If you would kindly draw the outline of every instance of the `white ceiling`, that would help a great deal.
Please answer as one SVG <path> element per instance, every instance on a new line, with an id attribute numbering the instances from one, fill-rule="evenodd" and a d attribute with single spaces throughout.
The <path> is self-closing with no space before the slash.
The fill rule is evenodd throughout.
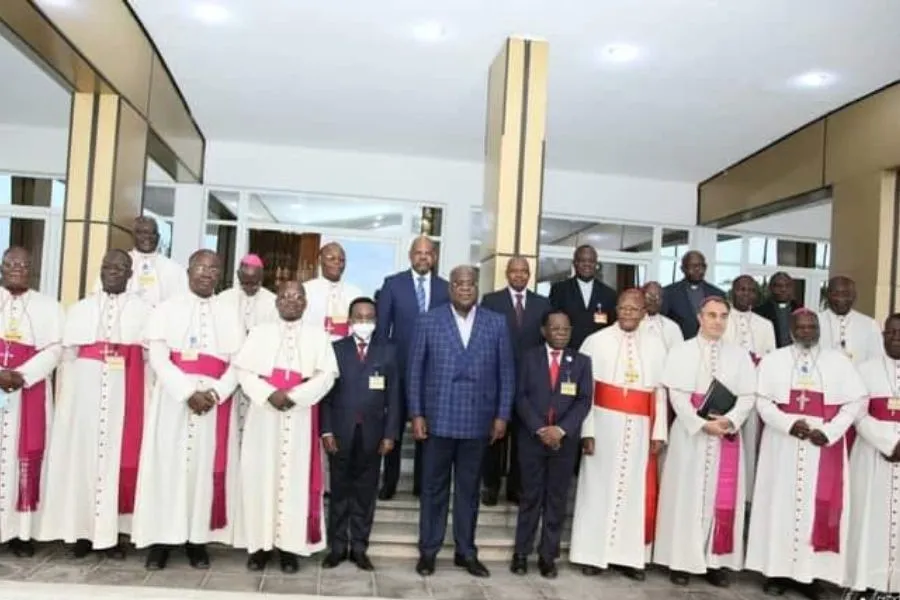
<path id="1" fill-rule="evenodd" d="M 63 128 L 68 126 L 70 112 L 71 94 L 56 81 L 49 76 L 28 57 L 0 35 L 0 79 L 3 83 L 3 91 L 0 95 L 0 123 L 53 128 Z"/>
<path id="2" fill-rule="evenodd" d="M 486 75 L 489 64 L 508 34 L 530 34 L 548 38 L 551 48 L 548 138 L 549 167 L 697 181 L 825 112 L 900 77 L 900 63 L 887 57 L 900 55 L 900 37 L 896 33 L 900 4 L 895 0 L 581 0 L 340 0 L 130 0 L 165 58 L 208 138 L 436 156 L 479 161 L 483 151 Z M 608 44 L 632 44 L 641 51 L 635 61 L 611 65 L 597 56 Z M 798 90 L 792 79 L 816 69 L 834 74 L 832 86 Z M 416 40 L 415 27 L 433 20 L 446 34 L 438 43 Z"/>

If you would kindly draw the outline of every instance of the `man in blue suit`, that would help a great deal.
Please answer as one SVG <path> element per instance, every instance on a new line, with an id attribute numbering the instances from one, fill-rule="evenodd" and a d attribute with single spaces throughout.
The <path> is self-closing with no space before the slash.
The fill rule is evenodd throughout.
<path id="1" fill-rule="evenodd" d="M 405 379 L 407 360 L 419 315 L 449 302 L 448 282 L 432 273 L 436 258 L 434 244 L 428 237 L 422 236 L 413 241 L 409 250 L 410 269 L 387 277 L 378 293 L 376 335 L 390 340 L 395 345 L 401 379 Z M 401 404 L 400 428 L 393 450 L 385 457 L 383 483 L 378 496 L 380 500 L 390 500 L 395 494 L 400 474 L 402 437 L 407 419 L 405 411 L 408 404 L 405 397 L 406 384 L 401 380 Z M 419 495 L 421 479 L 421 445 L 416 443 L 414 467 L 414 494 Z"/>
<path id="2" fill-rule="evenodd" d="M 331 490 L 329 504 L 329 536 L 330 552 L 323 561 L 323 568 L 334 568 L 349 557 L 362 570 L 372 571 L 373 565 L 366 554 L 373 521 L 378 484 L 380 457 L 391 451 L 400 429 L 399 379 L 395 349 L 389 342 L 373 338 L 376 316 L 376 305 L 371 299 L 362 297 L 352 300 L 349 309 L 350 335 L 333 343 L 340 375 L 321 405 L 321 428 L 323 444 L 329 456 Z"/>
<path id="3" fill-rule="evenodd" d="M 539 522 L 543 525 L 538 553 L 538 567 L 543 577 L 554 578 L 558 575 L 555 560 L 559 554 L 562 527 L 566 514 L 568 496 L 575 464 L 579 459 L 581 447 L 581 426 L 592 405 L 593 379 L 590 358 L 568 348 L 572 332 L 570 321 L 565 311 L 557 309 L 545 314 L 542 324 L 543 337 L 548 342 L 526 351 L 520 364 L 516 401 L 516 411 L 522 428 L 518 439 L 522 486 L 516 530 L 514 555 L 510 567 L 513 573 L 524 575 L 527 571 L 527 556 L 531 552 Z"/>
<path id="4" fill-rule="evenodd" d="M 474 540 L 478 514 L 481 467 L 487 446 L 503 438 L 512 410 L 515 386 L 515 366 L 505 317 L 484 308 L 476 308 L 478 293 L 476 269 L 470 266 L 460 266 L 453 269 L 450 278 L 450 305 L 433 309 L 420 318 L 409 355 L 407 390 L 408 409 L 415 439 L 422 442 L 422 490 L 420 504 L 418 573 L 424 576 L 434 573 L 436 556 L 442 545 L 446 533 L 451 474 L 454 478 L 453 526 L 455 546 L 454 562 L 474 576 L 489 577 L 489 571 L 478 559 Z"/>
<path id="5" fill-rule="evenodd" d="M 678 324 L 686 341 L 697 336 L 699 329 L 699 321 L 697 316 L 704 299 L 709 296 L 726 297 L 725 292 L 713 285 L 706 282 L 705 277 L 707 266 L 704 255 L 700 251 L 693 250 L 688 252 L 682 257 L 681 270 L 684 276 L 682 280 L 666 286 L 663 290 L 663 299 L 661 313 Z"/>

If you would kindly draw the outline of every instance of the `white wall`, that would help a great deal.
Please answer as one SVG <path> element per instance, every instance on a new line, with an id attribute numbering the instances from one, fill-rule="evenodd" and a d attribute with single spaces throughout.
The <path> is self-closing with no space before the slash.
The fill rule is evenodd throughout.
<path id="1" fill-rule="evenodd" d="M 68 148 L 68 131 L 60 129 L 44 128 L 0 124 L 0 170 L 9 173 L 56 177 L 65 177 Z"/>

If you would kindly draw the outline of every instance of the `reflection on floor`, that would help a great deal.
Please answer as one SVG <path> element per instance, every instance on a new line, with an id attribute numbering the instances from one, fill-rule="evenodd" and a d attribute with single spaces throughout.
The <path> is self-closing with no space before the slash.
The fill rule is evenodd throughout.
<path id="1" fill-rule="evenodd" d="M 585 577 L 575 568 L 563 564 L 557 580 L 543 580 L 534 569 L 526 578 L 510 574 L 505 563 L 488 563 L 493 575 L 488 579 L 472 578 L 448 561 L 439 561 L 436 575 L 424 579 L 414 574 L 414 561 L 383 558 L 375 559 L 375 573 L 361 572 L 348 562 L 331 571 L 319 568 L 320 557 L 305 559 L 298 574 L 285 576 L 274 565 L 262 575 L 246 571 L 246 553 L 223 548 L 211 549 L 212 567 L 207 571 L 198 571 L 190 568 L 182 554 L 173 552 L 167 570 L 151 573 L 144 570 L 145 552 L 132 552 L 125 561 L 114 561 L 97 554 L 78 560 L 61 544 L 41 544 L 34 558 L 18 559 L 5 550 L 0 551 L 0 599 L 5 600 L 104 600 L 115 597 L 136 600 L 240 600 L 250 597 L 261 600 L 272 594 L 294 594 L 357 598 L 464 600 L 558 600 L 569 599 L 650 600 L 676 598 L 699 600 L 755 600 L 765 598 L 758 579 L 746 574 L 738 578 L 729 590 L 719 590 L 696 578 L 688 588 L 674 588 L 662 572 L 651 570 L 645 582 L 637 583 L 610 572 L 595 578 Z M 30 584 L 89 584 L 81 586 L 51 587 L 44 585 L 24 586 Z M 94 586 L 118 586 L 115 595 L 103 595 L 108 589 Z M 196 590 L 233 593 L 198 593 Z M 140 593 L 122 586 L 140 588 Z"/>

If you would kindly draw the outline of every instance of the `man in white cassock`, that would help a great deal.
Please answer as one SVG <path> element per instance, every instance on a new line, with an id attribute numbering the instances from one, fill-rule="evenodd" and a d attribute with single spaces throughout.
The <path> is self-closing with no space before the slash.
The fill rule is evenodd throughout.
<path id="1" fill-rule="evenodd" d="M 135 218 L 132 231 L 134 247 L 129 253 L 133 262 L 132 275 L 128 283 L 127 291 L 136 293 L 148 304 L 153 307 L 170 298 L 188 292 L 188 283 L 184 268 L 176 262 L 158 252 L 160 236 L 156 219 L 145 216 Z M 102 286 L 99 280 L 94 285 L 94 293 L 101 293 Z"/>
<path id="2" fill-rule="evenodd" d="M 820 338 L 819 344 L 824 348 L 836 349 L 847 355 L 856 366 L 869 360 L 883 356 L 881 329 L 874 319 L 853 309 L 857 297 L 855 281 L 847 277 L 837 276 L 829 280 L 826 295 L 827 308 L 819 314 Z"/>
<path id="3" fill-rule="evenodd" d="M 133 261 L 127 252 L 112 249 L 105 255 L 101 267 L 102 293 L 91 295 L 72 306 L 67 313 L 63 334 L 63 362 L 60 369 L 61 389 L 56 404 L 47 468 L 48 494 L 42 512 L 39 539 L 50 540 L 60 539 L 75 544 L 75 556 L 80 559 L 91 551 L 105 549 L 112 558 L 124 559 L 124 547 L 119 544 L 119 533 L 130 533 L 135 497 L 145 405 L 145 365 L 143 343 L 143 330 L 150 308 L 138 295 L 125 292 Z"/>
<path id="4" fill-rule="evenodd" d="M 11 246 L 3 255 L 0 270 L 3 285 L 0 289 L 0 410 L 0 542 L 7 543 L 16 556 L 33 556 L 34 550 L 32 539 L 37 533 L 39 513 L 48 494 L 44 475 L 46 467 L 45 452 L 51 424 L 53 386 L 48 379 L 58 364 L 62 353 L 61 341 L 64 316 L 63 309 L 55 299 L 30 289 L 31 261 L 27 249 Z"/>
<path id="5" fill-rule="evenodd" d="M 731 583 L 727 570 L 740 571 L 743 565 L 743 542 L 745 499 L 745 462 L 740 431 L 753 406 L 756 384 L 756 375 L 752 361 L 745 349 L 722 339 L 731 312 L 726 300 L 719 297 L 707 297 L 699 308 L 699 335 L 673 348 L 668 355 L 663 377 L 676 417 L 669 433 L 669 445 L 661 482 L 653 562 L 669 567 L 671 581 L 677 585 L 688 585 L 691 574 L 704 575 L 713 586 L 726 587 Z M 724 387 L 734 400 L 732 407 L 718 415 L 711 412 L 704 418 L 698 414 L 712 385 Z"/>
<path id="6" fill-rule="evenodd" d="M 264 271 L 264 264 L 261 258 L 253 253 L 243 258 L 236 273 L 238 284 L 218 294 L 218 299 L 232 308 L 240 317 L 244 325 L 245 332 L 249 332 L 255 325 L 275 320 L 279 317 L 275 304 L 275 294 L 262 286 Z M 239 438 L 241 438 L 249 405 L 249 400 L 240 388 L 236 393 L 236 409 L 238 413 L 238 422 Z"/>
<path id="7" fill-rule="evenodd" d="M 762 357 L 776 349 L 776 340 L 774 327 L 771 321 L 753 312 L 759 298 L 759 286 L 750 275 L 741 275 L 733 281 L 731 290 L 732 302 L 732 310 L 729 316 L 723 340 L 740 345 L 749 353 L 754 365 L 758 365 Z M 747 499 L 748 503 L 752 502 L 752 496 L 756 467 L 761 422 L 754 408 L 746 420 L 742 429 L 742 440 L 746 461 L 745 476 Z"/>
<path id="8" fill-rule="evenodd" d="M 322 246 L 319 253 L 320 276 L 304 283 L 306 293 L 307 305 L 303 320 L 310 325 L 320 325 L 331 334 L 333 342 L 349 335 L 348 315 L 350 303 L 355 299 L 364 295 L 358 287 L 342 279 L 346 266 L 346 257 L 342 246 L 334 241 Z"/>
<path id="9" fill-rule="evenodd" d="M 612 565 L 631 579 L 644 580 L 644 565 L 649 559 L 653 541 L 657 508 L 658 455 L 667 437 L 667 398 L 661 382 L 667 351 L 661 340 L 640 327 L 645 311 L 644 298 L 641 290 L 628 290 L 620 295 L 616 308 L 618 319 L 614 325 L 589 336 L 581 346 L 581 353 L 591 358 L 594 384 L 593 407 L 584 422 L 581 434 L 585 453 L 579 473 L 569 557 L 573 563 L 584 565 L 583 573 L 593 575 Z"/>
<path id="10" fill-rule="evenodd" d="M 817 315 L 807 309 L 800 309 L 792 315 L 791 324 L 795 344 L 778 350 L 763 358 L 759 366 L 757 409 L 764 425 L 761 442 L 749 531 L 746 568 L 766 575 L 765 590 L 769 595 L 781 595 L 790 586 L 812 599 L 820 598 L 823 593 L 820 581 L 841 585 L 845 582 L 849 524 L 849 475 L 845 434 L 862 409 L 867 390 L 852 363 L 844 353 L 819 344 L 819 327 Z"/>
<path id="11" fill-rule="evenodd" d="M 213 295 L 222 272 L 219 257 L 210 250 L 199 250 L 191 256 L 188 271 L 190 293 L 169 299 L 154 309 L 147 321 L 144 337 L 149 350 L 149 361 L 156 378 L 146 415 L 140 458 L 137 495 L 131 537 L 137 547 L 151 546 L 146 565 L 149 570 L 165 569 L 171 545 L 185 545 L 191 566 L 202 569 L 209 568 L 209 558 L 204 544 L 210 542 L 232 544 L 240 511 L 237 417 L 232 398 L 238 382 L 231 360 L 241 348 L 245 335 L 242 322 L 234 312 Z"/>
<path id="12" fill-rule="evenodd" d="M 326 548 L 323 502 L 323 476 L 318 405 L 331 388 L 339 372 L 329 334 L 317 323 L 309 323 L 303 318 L 306 302 L 303 285 L 298 282 L 285 282 L 280 288 L 276 302 L 280 317 L 278 321 L 261 324 L 252 330 L 235 361 L 241 386 L 252 401 L 246 425 L 241 464 L 245 541 L 249 554 L 248 569 L 261 572 L 269 561 L 273 550 L 279 550 L 281 571 L 292 574 L 298 570 L 298 555 L 307 556 Z"/>
<path id="13" fill-rule="evenodd" d="M 851 481 L 850 522 L 848 549 L 848 580 L 850 589 L 856 592 L 867 592 L 868 597 L 900 593 L 900 488 L 900 314 L 896 313 L 886 319 L 883 333 L 885 356 L 866 361 L 858 368 L 868 393 L 868 410 L 862 413 L 856 423 L 857 438 L 852 450 L 850 462 Z"/>
<path id="14" fill-rule="evenodd" d="M 642 289 L 645 300 L 645 316 L 641 321 L 640 328 L 650 334 L 656 337 L 662 341 L 667 351 L 684 340 L 680 327 L 671 319 L 661 314 L 663 295 L 663 288 L 657 281 L 646 282 Z"/>

